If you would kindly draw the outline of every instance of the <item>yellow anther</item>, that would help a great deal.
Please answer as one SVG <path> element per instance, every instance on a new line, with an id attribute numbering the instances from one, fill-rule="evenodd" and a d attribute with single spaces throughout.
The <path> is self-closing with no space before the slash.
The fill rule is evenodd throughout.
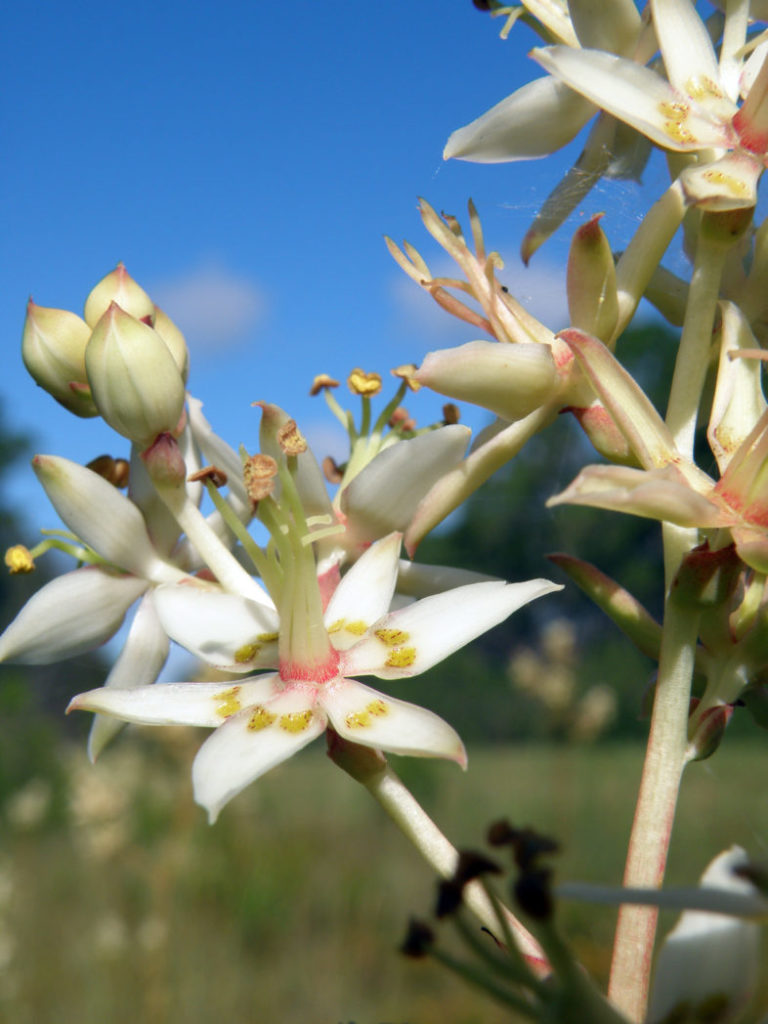
<path id="1" fill-rule="evenodd" d="M 334 388 L 339 386 L 339 382 L 327 374 L 320 374 L 315 377 L 310 392 L 310 396 L 316 396 L 321 390 Z"/>
<path id="2" fill-rule="evenodd" d="M 363 620 L 356 620 L 352 621 L 345 622 L 344 628 L 346 631 L 354 635 L 361 636 L 367 631 L 368 626 Z"/>
<path id="3" fill-rule="evenodd" d="M 400 646 L 407 642 L 410 638 L 410 634 L 403 630 L 382 628 L 375 631 L 375 636 L 388 646 Z"/>
<path id="4" fill-rule="evenodd" d="M 269 633 L 262 633 L 257 636 L 256 639 L 260 644 L 273 643 L 278 641 L 279 637 L 279 632 L 271 632 Z"/>
<path id="5" fill-rule="evenodd" d="M 261 652 L 261 644 L 256 642 L 252 642 L 242 646 L 234 652 L 234 661 L 239 664 L 243 664 L 252 661 Z"/>
<path id="6" fill-rule="evenodd" d="M 351 712 L 345 716 L 345 723 L 349 729 L 365 728 L 370 725 L 371 718 L 370 714 L 365 711 L 359 712 Z"/>
<path id="7" fill-rule="evenodd" d="M 361 620 L 357 620 L 349 621 L 343 618 L 335 621 L 326 629 L 329 634 L 339 633 L 344 630 L 354 635 L 362 635 L 367 631 L 368 627 L 366 623 Z"/>
<path id="8" fill-rule="evenodd" d="M 227 718 L 241 710 L 242 706 L 238 696 L 241 690 L 241 686 L 235 686 L 214 695 L 213 700 L 220 703 L 215 712 L 222 717 Z"/>
<path id="9" fill-rule="evenodd" d="M 403 380 L 411 391 L 416 392 L 423 386 L 414 378 L 418 368 L 415 364 L 404 364 L 391 370 L 392 375 Z"/>
<path id="10" fill-rule="evenodd" d="M 686 103 L 682 102 L 662 101 L 659 105 L 659 111 L 664 117 L 673 122 L 681 122 L 688 116 L 690 108 Z"/>
<path id="11" fill-rule="evenodd" d="M 247 725 L 247 729 L 254 732 L 263 730 L 273 724 L 277 717 L 274 713 L 270 712 L 264 707 L 260 705 L 256 705 L 253 709 Z"/>
<path id="12" fill-rule="evenodd" d="M 372 701 L 361 711 L 350 712 L 345 717 L 345 723 L 350 729 L 363 728 L 369 727 L 373 717 L 382 717 L 389 713 L 389 707 L 383 699 L 377 699 Z"/>
<path id="13" fill-rule="evenodd" d="M 732 195 L 740 197 L 747 196 L 750 192 L 748 187 L 744 182 L 737 178 L 721 171 L 711 168 L 702 172 L 702 177 L 709 182 L 724 188 L 730 191 Z"/>
<path id="14" fill-rule="evenodd" d="M 366 397 L 371 397 L 377 395 L 382 389 L 382 383 L 381 376 L 376 372 L 367 373 L 360 368 L 356 368 L 352 370 L 347 379 L 347 383 L 352 393 L 358 395 Z"/>
<path id="15" fill-rule="evenodd" d="M 278 470 L 276 461 L 270 456 L 262 454 L 257 454 L 246 459 L 243 473 L 246 490 L 251 501 L 254 504 L 271 494 L 274 487 L 274 479 L 277 475 Z"/>
<path id="16" fill-rule="evenodd" d="M 413 647 L 399 647 L 391 650 L 385 663 L 386 667 L 405 668 L 413 665 L 416 659 L 416 649 Z"/>
<path id="17" fill-rule="evenodd" d="M 22 545 L 15 545 L 6 550 L 4 557 L 5 563 L 11 574 L 31 573 L 35 568 L 35 564 L 33 558 L 29 549 Z"/>
<path id="18" fill-rule="evenodd" d="M 691 77 L 686 84 L 686 91 L 691 98 L 698 101 L 709 99 L 722 99 L 724 96 L 723 92 L 718 83 L 705 75 L 695 79 Z"/>
<path id="19" fill-rule="evenodd" d="M 282 451 L 289 456 L 294 456 L 304 453 L 307 449 L 307 443 L 296 424 L 295 420 L 289 419 L 283 426 L 278 429 L 276 439 Z"/>
<path id="20" fill-rule="evenodd" d="M 674 141 L 681 144 L 694 143 L 695 138 L 691 131 L 681 123 L 673 121 L 667 121 L 664 125 L 664 132 Z"/>
<path id="21" fill-rule="evenodd" d="M 280 716 L 279 721 L 280 728 L 289 733 L 298 733 L 304 731 L 310 724 L 314 715 L 310 708 L 302 711 L 285 713 Z"/>

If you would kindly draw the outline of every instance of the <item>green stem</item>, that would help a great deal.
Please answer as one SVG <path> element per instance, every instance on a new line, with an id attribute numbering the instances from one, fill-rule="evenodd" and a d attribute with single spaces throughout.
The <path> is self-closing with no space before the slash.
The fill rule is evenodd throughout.
<path id="1" fill-rule="evenodd" d="M 694 667 L 699 611 L 678 605 L 669 597 L 666 604 L 658 676 L 648 743 L 625 867 L 624 885 L 628 887 L 660 887 L 663 881 L 681 777 L 687 760 L 687 729 L 691 683 Z M 657 917 L 656 908 L 625 906 L 619 912 L 609 990 L 610 1000 L 633 1021 L 643 1021 L 647 1001 Z"/>
<path id="2" fill-rule="evenodd" d="M 395 773 L 387 766 L 380 771 L 357 777 L 427 861 L 442 878 L 449 878 L 453 876 L 459 861 L 458 851 L 443 834 Z M 518 948 L 530 966 L 540 974 L 546 973 L 546 962 L 540 947 L 531 933 L 507 910 L 507 921 Z M 499 927 L 495 908 L 480 882 L 475 880 L 464 888 L 464 901 L 480 921 L 493 932 Z"/>

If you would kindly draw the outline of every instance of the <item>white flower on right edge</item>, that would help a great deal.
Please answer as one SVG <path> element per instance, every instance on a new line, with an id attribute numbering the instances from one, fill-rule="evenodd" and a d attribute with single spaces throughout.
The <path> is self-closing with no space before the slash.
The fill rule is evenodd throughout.
<path id="1" fill-rule="evenodd" d="M 759 966 L 760 925 L 721 913 L 687 909 L 664 941 L 656 962 L 647 1024 L 664 1024 L 676 1021 L 715 1021 L 722 1024 L 735 1020 L 747 1004 L 757 985 Z M 749 862 L 744 850 L 734 847 L 722 853 L 711 862 L 701 879 L 700 888 L 749 897 L 757 891 L 751 882 L 734 873 Z"/>

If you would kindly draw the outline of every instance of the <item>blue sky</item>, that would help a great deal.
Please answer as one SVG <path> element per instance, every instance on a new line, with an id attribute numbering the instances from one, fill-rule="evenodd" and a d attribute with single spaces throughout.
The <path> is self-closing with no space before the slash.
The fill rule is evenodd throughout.
<path id="1" fill-rule="evenodd" d="M 571 231 L 566 228 L 523 268 L 515 254 L 535 210 L 580 150 L 583 136 L 552 161 L 485 166 L 441 160 L 442 147 L 451 132 L 539 73 L 525 53 L 537 40 L 523 25 L 501 42 L 500 22 L 478 12 L 469 0 L 390 0 L 382 4 L 321 0 L 180 3 L 158 0 L 106 6 L 85 0 L 74 7 L 49 1 L 9 7 L 0 52 L 5 84 L 1 308 L 5 360 L 0 392 L 8 421 L 35 437 L 34 448 L 84 461 L 103 451 L 121 455 L 121 441 L 97 420 L 78 421 L 31 383 L 20 360 L 19 343 L 26 299 L 79 312 L 88 291 L 119 260 L 186 331 L 192 354 L 191 386 L 215 427 L 230 443 L 256 449 L 258 417 L 250 403 L 263 398 L 289 409 L 321 450 L 333 425 L 321 400 L 306 397 L 313 375 L 323 370 L 343 378 L 354 365 L 377 371 L 422 358 L 427 350 L 472 340 L 472 331 L 450 323 L 391 261 L 382 235 L 409 241 L 443 267 L 416 213 L 416 196 L 423 195 L 439 208 L 462 216 L 470 194 L 481 212 L 488 241 L 507 258 L 506 283 L 556 328 L 564 325 L 562 289 L 553 272 L 564 260 Z M 608 208 L 605 224 L 615 247 L 625 244 L 638 220 L 638 188 L 630 183 L 606 183 L 584 205 L 577 220 Z M 55 524 L 26 469 L 11 484 L 13 499 L 28 503 L 32 522 Z M 435 417 L 442 402 L 422 392 L 411 408 L 423 423 Z M 663 169 L 645 175 L 652 195 L 664 188 Z"/>

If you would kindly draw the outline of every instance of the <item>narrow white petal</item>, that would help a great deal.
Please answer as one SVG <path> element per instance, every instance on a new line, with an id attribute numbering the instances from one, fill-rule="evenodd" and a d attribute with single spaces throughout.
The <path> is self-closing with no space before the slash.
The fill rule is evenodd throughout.
<path id="1" fill-rule="evenodd" d="M 509 585 L 501 581 L 472 584 L 426 598 L 384 617 L 373 628 L 368 636 L 342 655 L 344 675 L 372 674 L 382 678 L 399 678 L 419 674 L 441 661 L 473 639 L 506 619 L 511 613 L 534 599 L 563 588 L 547 580 L 538 579 Z"/>
<path id="2" fill-rule="evenodd" d="M 570 142 L 596 110 L 593 105 L 561 83 L 545 77 L 529 83 L 497 104 L 474 121 L 452 133 L 444 150 L 444 159 L 455 158 L 484 163 L 503 162 L 537 158 L 550 154 Z"/>
<path id="3" fill-rule="evenodd" d="M 756 350 L 760 347 L 744 314 L 734 303 L 722 301 L 721 347 L 715 392 L 707 434 L 708 441 L 717 461 L 720 474 L 724 473 L 733 455 L 757 424 L 767 407 L 762 387 L 762 361 L 752 358 L 731 358 L 732 354 L 744 349 Z"/>
<path id="4" fill-rule="evenodd" d="M 155 610 L 152 591 L 144 595 L 137 607 L 126 641 L 105 682 L 105 687 L 136 688 L 155 683 L 168 656 L 169 640 L 161 625 Z M 104 748 L 123 726 L 116 719 L 96 714 L 88 738 L 88 756 L 94 762 Z"/>
<path id="5" fill-rule="evenodd" d="M 199 447 L 207 465 L 215 465 L 227 474 L 227 484 L 230 502 L 237 514 L 249 520 L 251 506 L 244 486 L 242 461 L 237 453 L 220 437 L 214 431 L 202 411 L 203 402 L 189 395 L 187 400 L 190 429 L 195 442 Z"/>
<path id="6" fill-rule="evenodd" d="M 398 594 L 421 598 L 455 588 L 475 583 L 492 581 L 499 578 L 465 569 L 423 564 L 401 559 L 399 565 L 397 589 Z"/>
<path id="7" fill-rule="evenodd" d="M 633 0 L 613 0 L 609 3 L 601 4 L 597 10 L 593 0 L 568 0 L 568 11 L 581 47 L 605 50 L 615 53 L 628 54 L 633 48 L 642 28 L 641 18 Z"/>
<path id="8" fill-rule="evenodd" d="M 117 631 L 129 607 L 147 587 L 146 581 L 134 576 L 121 576 L 97 567 L 86 567 L 60 576 L 43 586 L 25 605 L 0 637 L 0 660 L 31 664 L 47 664 L 77 655 L 101 645 Z"/>
<path id="9" fill-rule="evenodd" d="M 445 757 L 466 767 L 466 753 L 461 739 L 452 727 L 431 711 L 383 694 L 354 680 L 341 679 L 320 691 L 320 700 L 336 732 L 344 738 L 356 743 L 397 754 L 430 757 Z"/>
<path id="10" fill-rule="evenodd" d="M 115 716 L 129 722 L 148 725 L 181 725 L 207 727 L 218 727 L 230 717 L 273 698 L 278 678 L 275 674 L 266 674 L 239 682 L 198 683 L 194 682 L 166 683 L 134 688 L 101 687 L 78 695 L 69 703 L 68 711 L 78 710 L 93 711 Z"/>
<path id="11" fill-rule="evenodd" d="M 186 649 L 206 662 L 224 670 L 245 673 L 255 668 L 275 668 L 277 661 L 278 616 L 274 609 L 242 597 L 205 586 L 183 583 L 156 588 L 155 603 L 162 626 L 171 638 Z"/>
<path id="12" fill-rule="evenodd" d="M 67 526 L 102 557 L 115 565 L 139 576 L 159 582 L 166 582 L 181 576 L 179 572 L 157 557 L 139 509 L 110 483 L 94 472 L 72 461 L 57 456 L 37 455 L 33 460 L 33 467 L 56 511 Z"/>
<path id="13" fill-rule="evenodd" d="M 559 46 L 532 50 L 531 54 L 545 69 L 613 115 L 635 128 L 660 146 L 677 151 L 690 151 L 711 147 L 728 147 L 729 139 L 727 129 L 719 117 L 710 117 L 705 111 L 651 70 L 632 61 L 594 50 L 577 50 Z M 737 109 L 731 105 L 731 113 Z"/>
<path id="14" fill-rule="evenodd" d="M 400 533 L 393 533 L 369 547 L 342 579 L 331 597 L 325 613 L 324 619 L 336 649 L 345 649 L 352 643 L 357 642 L 362 634 L 389 610 L 397 578 L 402 538 Z"/>
<path id="15" fill-rule="evenodd" d="M 314 689 L 290 689 L 269 701 L 235 715 L 216 730 L 201 747 L 193 766 L 194 799 L 208 811 L 210 823 L 214 822 L 223 806 L 247 785 L 300 750 L 323 732 L 326 726 L 326 717 L 314 703 Z"/>
<path id="16" fill-rule="evenodd" d="M 348 521 L 348 529 L 356 542 L 370 542 L 397 530 L 404 530 L 409 523 L 420 501 L 441 476 L 459 464 L 465 453 L 471 432 L 464 426 L 457 424 L 443 427 L 412 439 L 401 441 L 382 451 L 344 488 L 341 497 L 341 509 Z"/>
<path id="17" fill-rule="evenodd" d="M 719 84 L 719 71 L 718 62 L 708 32 L 690 0 L 651 0 L 654 27 L 662 54 L 667 75 L 672 86 L 684 93 L 692 94 L 694 89 L 708 82 L 716 88 Z"/>

